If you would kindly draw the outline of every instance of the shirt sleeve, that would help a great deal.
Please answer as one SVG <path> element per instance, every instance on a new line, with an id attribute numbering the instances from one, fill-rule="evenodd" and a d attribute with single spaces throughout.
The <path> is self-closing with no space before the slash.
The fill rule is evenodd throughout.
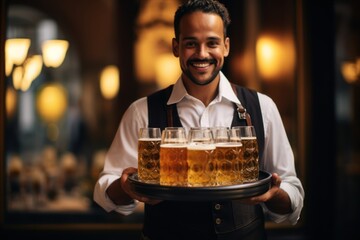
<path id="1" fill-rule="evenodd" d="M 147 127 L 147 103 L 146 98 L 142 98 L 131 104 L 124 114 L 115 135 L 112 143 L 106 155 L 105 160 L 104 167 L 94 188 L 93 200 L 108 212 L 115 211 L 125 215 L 131 214 L 135 209 L 137 205 L 136 201 L 132 204 L 119 206 L 113 203 L 106 193 L 107 188 L 116 180 L 120 178 L 123 170 L 129 167 L 133 167 L 137 168 L 137 146 L 138 132 L 141 127 Z"/>
<path id="2" fill-rule="evenodd" d="M 304 195 L 305 195 L 303 187 L 300 180 L 297 176 L 295 168 L 294 156 L 279 112 L 275 103 L 267 95 L 259 94 L 259 99 L 263 117 L 265 137 L 265 144 L 263 158 L 260 162 L 260 168 L 270 173 L 276 173 L 281 177 L 282 181 L 280 187 L 288 194 L 291 201 L 292 213 L 283 215 L 274 213 L 267 209 L 265 205 L 262 205 L 269 219 L 275 222 L 279 222 L 288 221 L 292 224 L 296 224 L 300 216 L 303 207 Z"/>

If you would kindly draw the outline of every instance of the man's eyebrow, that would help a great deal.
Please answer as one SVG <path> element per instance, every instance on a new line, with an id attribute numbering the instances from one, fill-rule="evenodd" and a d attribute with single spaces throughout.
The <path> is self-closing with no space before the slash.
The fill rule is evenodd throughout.
<path id="1" fill-rule="evenodd" d="M 196 38 L 194 37 L 185 37 L 181 40 L 196 40 Z"/>
<path id="2" fill-rule="evenodd" d="M 219 37 L 208 37 L 207 40 L 221 40 L 221 38 Z"/>
<path id="3" fill-rule="evenodd" d="M 195 37 L 185 37 L 181 40 L 197 40 L 197 38 Z M 208 37 L 207 40 L 221 40 L 221 38 L 219 37 Z"/>

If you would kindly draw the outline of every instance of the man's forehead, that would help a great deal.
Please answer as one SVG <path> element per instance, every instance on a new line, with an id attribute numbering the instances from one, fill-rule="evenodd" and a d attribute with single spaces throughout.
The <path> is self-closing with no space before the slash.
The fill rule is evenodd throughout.
<path id="1" fill-rule="evenodd" d="M 209 35 L 208 38 L 214 38 L 214 39 L 223 37 L 224 26 L 221 18 L 219 15 L 211 13 L 195 12 L 190 14 L 184 15 L 180 23 L 180 35 L 182 35 L 182 38 L 196 38 L 196 34 L 202 35 L 206 34 Z"/>

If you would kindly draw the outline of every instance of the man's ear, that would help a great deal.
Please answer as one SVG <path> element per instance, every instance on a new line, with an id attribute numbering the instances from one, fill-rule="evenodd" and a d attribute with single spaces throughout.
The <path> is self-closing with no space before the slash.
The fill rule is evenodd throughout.
<path id="1" fill-rule="evenodd" d="M 230 51 L 230 41 L 229 37 L 226 37 L 225 40 L 225 48 L 224 57 L 227 57 L 229 55 Z"/>
<path id="2" fill-rule="evenodd" d="M 177 38 L 173 38 L 172 41 L 172 48 L 173 54 L 175 57 L 179 57 L 179 44 L 177 40 L 175 39 Z"/>

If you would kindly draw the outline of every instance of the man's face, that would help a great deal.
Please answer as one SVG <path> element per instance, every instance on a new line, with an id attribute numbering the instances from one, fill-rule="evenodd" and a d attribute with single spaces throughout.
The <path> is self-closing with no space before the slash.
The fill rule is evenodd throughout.
<path id="1" fill-rule="evenodd" d="M 179 57 L 180 65 L 183 73 L 183 77 L 185 81 L 189 80 L 198 85 L 204 85 L 208 84 L 218 77 L 219 72 L 222 68 L 224 63 L 224 57 L 228 56 L 229 52 L 229 38 L 224 39 L 224 28 L 222 20 L 219 15 L 200 12 L 195 12 L 190 14 L 185 15 L 180 22 L 179 30 L 180 30 L 179 40 L 173 39 L 173 52 L 176 57 Z"/>

